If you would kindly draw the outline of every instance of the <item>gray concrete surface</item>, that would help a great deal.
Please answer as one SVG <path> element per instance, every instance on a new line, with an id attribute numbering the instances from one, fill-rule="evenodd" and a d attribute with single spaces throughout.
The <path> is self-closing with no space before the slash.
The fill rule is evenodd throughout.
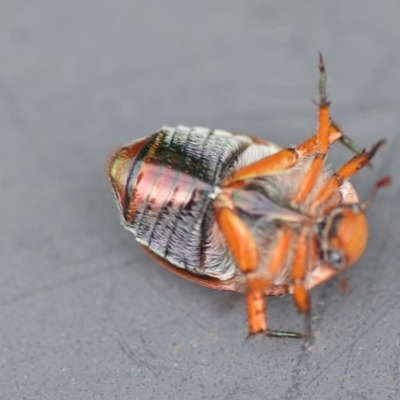
<path id="1" fill-rule="evenodd" d="M 266 1 L 258 0 L 184 1 L 83 0 L 79 1 L 3 0 L 0 4 L 0 248 L 0 399 L 399 399 L 400 286 L 399 269 L 400 239 L 399 191 L 400 105 L 400 1 Z M 268 138 L 284 146 L 300 142 L 315 130 L 316 108 L 310 101 L 316 94 L 318 49 L 325 55 L 334 116 L 353 139 L 367 147 L 382 137 L 388 138 L 388 149 L 374 159 L 374 169 L 365 170 L 353 180 L 364 199 L 377 177 L 391 173 L 395 184 L 379 194 L 370 210 L 370 244 L 363 258 L 348 273 L 354 291 L 342 296 L 335 280 L 313 290 L 313 342 L 259 338 L 246 342 L 246 316 L 242 296 L 215 292 L 182 280 L 152 262 L 121 226 L 105 174 L 107 156 L 117 145 L 153 132 L 164 124 L 183 124 L 225 128 Z M 277 329 L 299 329 L 302 323 L 289 297 L 269 300 L 270 322 Z M 332 151 L 330 161 L 341 164 L 351 155 L 339 146 Z"/>

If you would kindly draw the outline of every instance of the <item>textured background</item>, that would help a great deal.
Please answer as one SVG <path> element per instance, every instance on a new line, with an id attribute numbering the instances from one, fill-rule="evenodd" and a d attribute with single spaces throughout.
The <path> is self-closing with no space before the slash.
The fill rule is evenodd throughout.
<path id="1" fill-rule="evenodd" d="M 232 0 L 210 1 L 48 0 L 3 0 L 0 5 L 0 259 L 0 399 L 399 399 L 400 290 L 399 267 L 400 235 L 399 190 L 399 116 L 400 102 L 399 1 L 298 1 Z M 164 124 L 183 124 L 225 128 L 268 138 L 284 146 L 302 141 L 315 130 L 317 109 L 310 101 L 317 93 L 317 50 L 325 55 L 334 116 L 355 141 L 367 147 L 382 137 L 388 138 L 388 150 L 375 158 L 374 167 L 359 174 L 353 181 L 364 199 L 377 177 L 390 173 L 395 185 L 379 194 L 370 210 L 370 244 L 362 260 L 349 271 L 352 294 L 341 296 L 336 280 L 312 291 L 314 340 L 310 343 L 260 337 L 246 343 L 246 316 L 242 296 L 215 292 L 187 282 L 159 267 L 143 253 L 130 234 L 120 227 L 117 211 L 104 173 L 108 154 L 119 144 L 151 133 Z M 269 300 L 270 322 L 277 329 L 299 329 L 302 323 L 289 297 Z M 329 160 L 340 164 L 351 156 L 348 150 L 336 145 Z"/>

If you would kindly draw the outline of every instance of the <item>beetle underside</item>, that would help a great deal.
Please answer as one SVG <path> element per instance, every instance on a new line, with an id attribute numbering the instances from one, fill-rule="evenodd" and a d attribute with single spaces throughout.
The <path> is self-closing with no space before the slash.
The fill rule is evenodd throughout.
<path id="1" fill-rule="evenodd" d="M 301 338 L 310 335 L 310 289 L 328 280 L 354 263 L 360 258 L 367 244 L 368 230 L 365 212 L 368 205 L 362 204 L 348 179 L 365 166 L 384 143 L 380 141 L 369 151 L 359 150 L 351 140 L 343 134 L 330 117 L 330 104 L 327 100 L 325 66 L 320 55 L 318 132 L 313 136 L 294 148 L 281 149 L 263 140 L 223 131 L 212 131 L 202 128 L 164 128 L 159 132 L 118 149 L 110 159 L 109 174 L 124 226 L 135 234 L 137 240 L 153 258 L 168 269 L 190 280 L 212 289 L 244 292 L 246 297 L 249 335 L 260 333 L 275 337 Z M 265 295 L 282 295 L 291 292 L 299 311 L 305 315 L 305 333 L 299 333 L 273 330 L 268 327 Z M 350 161 L 333 173 L 324 166 L 330 145 L 339 141 L 356 153 Z M 374 191 L 390 183 L 390 178 L 385 177 L 377 183 Z"/>
<path id="2" fill-rule="evenodd" d="M 331 144 L 345 137 L 330 117 L 330 104 L 327 100 L 325 87 L 326 83 L 325 69 L 322 56 L 320 56 L 319 105 L 319 125 L 317 134 L 294 148 L 285 149 L 242 168 L 228 176 L 221 184 L 221 191 L 215 200 L 215 211 L 216 219 L 239 269 L 246 276 L 246 295 L 249 335 L 263 332 L 270 336 L 299 338 L 308 336 L 310 331 L 309 321 L 310 305 L 309 289 L 332 277 L 355 262 L 363 253 L 367 244 L 368 230 L 364 207 L 360 204 L 352 187 L 350 192 L 345 190 L 346 180 L 370 162 L 373 156 L 384 141 L 377 143 L 369 152 L 361 151 L 339 170 L 326 178 L 321 186 L 321 176 L 324 172 L 325 159 Z M 260 246 L 251 228 L 241 216 L 235 196 L 249 180 L 286 173 L 307 159 L 311 157 L 311 163 L 306 168 L 296 192 L 288 195 L 285 201 L 289 209 L 298 210 L 309 217 L 309 221 L 304 220 L 296 225 L 284 219 L 280 220 L 274 233 L 273 251 L 269 256 L 267 265 L 260 264 L 261 254 Z M 286 277 L 288 290 L 293 294 L 295 302 L 300 312 L 306 316 L 305 334 L 273 330 L 269 329 L 266 316 L 265 292 L 274 287 L 277 278 L 285 266 L 289 273 Z M 388 183 L 387 179 L 380 182 L 377 187 Z M 310 270 L 310 266 L 319 266 L 314 271 Z"/>

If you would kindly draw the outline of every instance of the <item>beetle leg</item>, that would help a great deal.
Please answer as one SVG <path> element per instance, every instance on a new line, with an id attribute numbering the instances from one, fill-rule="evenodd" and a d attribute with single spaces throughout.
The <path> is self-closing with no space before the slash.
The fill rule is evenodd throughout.
<path id="1" fill-rule="evenodd" d="M 369 152 L 365 152 L 365 151 L 361 154 L 352 158 L 350 161 L 343 166 L 334 174 L 331 177 L 323 187 L 312 203 L 312 207 L 317 207 L 323 204 L 328 201 L 338 188 L 342 185 L 344 181 L 352 176 L 369 163 L 371 159 L 375 154 L 379 148 L 385 144 L 385 140 L 382 140 L 372 147 L 372 148 Z"/>
<path id="2" fill-rule="evenodd" d="M 288 148 L 261 159 L 242 168 L 236 171 L 224 179 L 221 185 L 222 187 L 226 187 L 238 182 L 253 178 L 257 178 L 263 176 L 280 173 L 294 166 L 300 157 L 295 148 Z"/>
<path id="3" fill-rule="evenodd" d="M 350 138 L 342 132 L 341 131 L 339 127 L 334 123 L 336 122 L 331 121 L 331 125 L 335 125 L 336 129 L 341 133 L 341 136 L 339 140 L 341 143 L 356 155 L 360 155 L 363 151 L 363 149 L 356 145 L 356 143 Z"/>
<path id="4" fill-rule="evenodd" d="M 265 312 L 265 303 L 264 292 L 266 284 L 265 280 L 260 279 L 255 276 L 255 272 L 259 264 L 259 251 L 255 239 L 243 220 L 232 210 L 224 206 L 220 207 L 219 203 L 216 201 L 215 213 L 216 211 L 216 219 L 223 234 L 230 250 L 238 266 L 243 273 L 248 274 L 247 285 L 247 293 L 246 298 L 249 321 L 249 331 L 250 335 L 267 330 L 267 322 Z M 220 201 L 222 203 L 225 199 L 221 196 Z"/>
<path id="5" fill-rule="evenodd" d="M 274 330 L 268 328 L 266 312 L 266 303 L 264 293 L 265 287 L 269 285 L 268 281 L 253 274 L 249 274 L 247 277 L 247 292 L 246 297 L 249 327 L 249 333 L 248 337 L 251 337 L 258 333 L 264 333 L 268 336 L 272 337 L 289 338 L 301 338 L 306 337 L 302 334 L 293 332 Z"/>
<path id="6" fill-rule="evenodd" d="M 339 140 L 352 151 L 358 155 L 362 152 L 350 138 L 343 134 L 338 126 L 334 121 L 330 120 L 329 111 L 330 104 L 327 100 L 326 95 L 326 78 L 324 62 L 320 54 L 319 70 L 320 68 L 319 91 L 319 128 L 318 133 L 294 148 L 287 148 L 248 165 L 236 171 L 224 179 L 221 186 L 225 187 L 244 180 L 279 173 L 293 167 L 298 161 L 301 158 L 317 154 L 318 156 L 313 164 L 307 177 L 307 182 L 303 182 L 303 186 L 299 198 L 295 200 L 299 202 L 306 197 L 322 169 L 324 163 L 323 160 L 327 152 L 330 145 Z"/>
<path id="7" fill-rule="evenodd" d="M 364 151 L 356 145 L 354 141 L 342 132 L 338 125 L 335 121 L 331 120 L 329 128 L 329 146 L 338 141 L 339 141 L 346 147 L 351 151 L 357 155 L 361 154 Z M 304 157 L 309 155 L 313 155 L 317 150 L 318 142 L 318 133 L 296 147 L 296 150 L 300 157 Z"/>
<path id="8" fill-rule="evenodd" d="M 247 274 L 247 288 L 246 299 L 248 319 L 248 324 L 249 336 L 254 335 L 258 333 L 266 331 L 268 326 L 267 324 L 266 309 L 266 303 L 264 294 L 264 290 L 266 285 L 266 281 L 260 278 L 254 274 Z"/>
<path id="9" fill-rule="evenodd" d="M 351 138 L 341 131 L 340 127 L 335 121 L 331 119 L 329 131 L 329 145 L 331 145 L 338 141 L 344 146 L 348 148 L 351 152 L 357 155 L 361 154 L 363 151 Z M 317 147 L 317 135 L 313 135 L 308 139 L 304 142 L 300 144 L 295 147 L 296 150 L 302 157 L 313 154 Z M 260 138 L 252 136 L 250 136 L 255 144 L 260 144 L 270 146 L 271 142 L 265 139 Z"/>
<path id="10" fill-rule="evenodd" d="M 243 273 L 247 273 L 254 272 L 258 266 L 259 262 L 259 251 L 255 239 L 244 221 L 232 210 L 224 207 L 220 208 L 216 207 L 216 218 L 221 230 L 223 233 L 229 248 L 238 266 Z"/>
<path id="11" fill-rule="evenodd" d="M 224 235 L 228 246 L 239 268 L 247 277 L 247 291 L 246 298 L 248 317 L 249 336 L 264 332 L 269 336 L 278 337 L 285 337 L 300 338 L 304 336 L 298 333 L 270 330 L 268 327 L 266 313 L 265 289 L 271 285 L 271 278 L 278 273 L 284 262 L 291 243 L 292 234 L 290 229 L 286 229 L 278 241 L 266 272 L 266 276 L 260 276 L 257 271 L 260 261 L 260 257 L 257 244 L 251 232 L 243 220 L 229 206 L 228 200 L 221 194 L 216 202 L 215 207 L 216 219 L 222 232 Z"/>
<path id="12" fill-rule="evenodd" d="M 294 166 L 300 158 L 306 157 L 315 153 L 318 148 L 318 135 L 314 135 L 303 143 L 294 148 L 287 148 L 264 158 L 248 165 L 236 171 L 224 179 L 221 186 L 226 187 L 238 182 L 253 178 L 280 173 Z M 342 134 L 335 124 L 331 123 L 329 130 L 329 145 L 342 138 Z"/>
<path id="13" fill-rule="evenodd" d="M 315 184 L 325 164 L 325 158 L 329 148 L 330 109 L 330 102 L 328 102 L 326 94 L 326 76 L 324 62 L 321 54 L 320 53 L 319 68 L 320 72 L 319 89 L 319 124 L 317 136 L 317 150 L 314 156 L 314 158 L 309 169 L 305 175 L 299 191 L 297 193 L 293 199 L 293 203 L 304 203 Z"/>
<path id="14" fill-rule="evenodd" d="M 266 271 L 267 282 L 271 282 L 276 275 L 280 272 L 284 264 L 291 245 L 292 245 L 293 235 L 291 229 L 286 226 L 282 226 L 280 232 L 280 236 L 274 246 L 274 251 L 270 258 L 268 267 Z M 265 333 L 267 336 L 276 337 L 299 338 L 303 338 L 306 336 L 300 333 L 292 332 L 282 331 L 267 329 Z"/>
<path id="15" fill-rule="evenodd" d="M 298 238 L 297 244 L 291 276 L 294 301 L 298 309 L 305 317 L 305 330 L 304 337 L 308 337 L 311 333 L 310 320 L 310 305 L 311 305 L 309 293 L 305 285 L 306 269 L 309 262 L 308 258 L 310 253 L 306 234 L 302 233 Z"/>

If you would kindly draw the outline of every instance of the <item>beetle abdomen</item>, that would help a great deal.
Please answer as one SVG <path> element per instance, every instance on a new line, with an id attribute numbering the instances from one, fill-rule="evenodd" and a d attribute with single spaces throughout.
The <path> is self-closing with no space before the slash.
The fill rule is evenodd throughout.
<path id="1" fill-rule="evenodd" d="M 129 227 L 135 232 L 138 241 L 159 256 L 182 268 L 199 269 L 201 262 L 201 245 L 203 230 L 202 222 L 211 200 L 207 197 L 212 187 L 202 181 L 197 182 L 194 178 L 180 171 L 170 169 L 160 165 L 144 164 L 141 169 L 143 170 L 143 177 L 140 182 L 135 188 L 134 199 L 136 206 L 136 212 L 133 218 L 129 223 Z M 149 173 L 153 169 L 158 172 Z"/>
<path id="2" fill-rule="evenodd" d="M 129 167 L 129 172 L 119 175 L 126 177 L 124 182 L 113 182 L 114 186 L 124 184 L 125 203 L 122 209 L 123 221 L 127 228 L 133 232 L 140 243 L 159 256 L 176 266 L 198 273 L 205 273 L 205 270 L 225 268 L 215 256 L 207 257 L 208 246 L 207 241 L 213 228 L 214 218 L 210 195 L 221 180 L 236 166 L 238 158 L 253 143 L 251 138 L 237 135 L 224 131 L 180 126 L 176 128 L 164 128 L 144 141 Z M 114 165 L 124 150 L 136 145 L 136 142 L 118 151 L 109 165 Z"/>

